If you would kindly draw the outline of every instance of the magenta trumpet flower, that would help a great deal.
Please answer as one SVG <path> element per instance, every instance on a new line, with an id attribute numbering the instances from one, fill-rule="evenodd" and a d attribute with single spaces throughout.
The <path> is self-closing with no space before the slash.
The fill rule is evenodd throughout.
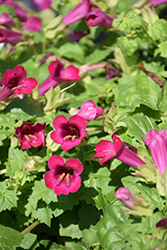
<path id="1" fill-rule="evenodd" d="M 0 43 L 12 42 L 16 41 L 20 41 L 22 38 L 22 34 L 6 29 L 0 28 Z"/>
<path id="2" fill-rule="evenodd" d="M 86 126 L 85 120 L 81 117 L 77 115 L 70 117 L 68 122 L 66 117 L 62 115 L 56 117 L 53 122 L 53 125 L 56 131 L 53 131 L 50 136 L 53 141 L 59 144 L 61 144 L 62 149 L 65 151 L 66 151 L 74 147 L 75 146 L 80 144 L 82 139 L 87 136 L 87 133 L 85 132 Z"/>
<path id="3" fill-rule="evenodd" d="M 134 197 L 132 193 L 130 192 L 129 188 L 125 187 L 122 187 L 118 189 L 115 194 L 115 197 L 120 200 L 123 204 L 132 209 L 134 209 L 134 204 L 140 204 Z"/>
<path id="4" fill-rule="evenodd" d="M 79 75 L 79 70 L 75 67 L 72 65 L 69 66 L 64 69 L 63 70 L 63 66 L 59 60 L 58 60 L 51 62 L 48 67 L 49 73 L 50 71 L 50 76 L 40 85 L 38 89 L 39 93 L 39 95 L 41 95 L 48 91 L 52 86 L 54 87 L 61 83 L 65 81 L 72 81 L 79 80 L 81 79 Z"/>
<path id="5" fill-rule="evenodd" d="M 156 224 L 157 229 L 159 227 L 162 227 L 167 226 L 167 218 L 165 218 L 161 220 Z"/>
<path id="6" fill-rule="evenodd" d="M 4 73 L 2 77 L 2 81 L 3 85 L 0 94 L 0 101 L 4 101 L 8 98 L 15 94 L 15 95 L 26 94 L 30 94 L 32 91 L 38 84 L 35 78 L 28 78 L 26 79 L 27 74 L 25 70 L 22 66 L 16 66 L 14 69 L 14 70 L 9 69 Z"/>
<path id="7" fill-rule="evenodd" d="M 0 25 L 2 25 L 6 27 L 6 28 L 10 28 L 14 26 L 14 23 L 11 17 L 5 12 L 1 14 L 0 17 Z"/>
<path id="8" fill-rule="evenodd" d="M 66 14 L 62 20 L 62 22 L 65 22 L 67 26 L 68 26 L 73 23 L 87 16 L 87 15 L 89 11 L 89 4 L 90 6 L 89 0 L 82 0 L 82 2 L 80 3 L 75 7 L 68 13 Z"/>
<path id="9" fill-rule="evenodd" d="M 65 163 L 61 156 L 57 156 L 53 155 L 49 160 L 48 162 L 48 166 L 51 171 L 46 172 L 44 178 L 46 187 L 50 189 L 54 189 L 54 192 L 58 195 L 64 194 L 65 195 L 69 194 L 69 192 L 73 193 L 77 191 L 80 188 L 81 184 L 81 179 L 79 175 L 81 174 L 83 170 L 83 166 L 80 162 L 80 161 L 74 158 L 68 159 Z"/>
<path id="10" fill-rule="evenodd" d="M 97 153 L 97 154 L 94 155 L 93 159 L 97 158 L 101 158 L 100 163 L 101 165 L 112 158 L 116 158 L 121 161 L 133 167 L 138 169 L 138 165 L 143 165 L 146 163 L 140 159 L 136 154 L 137 150 L 136 148 L 132 146 L 127 143 L 122 142 L 120 138 L 115 135 L 118 134 L 118 131 L 112 135 L 113 142 L 112 142 L 105 140 L 100 141 L 96 146 L 95 149 Z"/>
<path id="11" fill-rule="evenodd" d="M 103 27 L 112 26 L 113 18 L 98 8 L 97 8 L 95 9 L 94 9 L 87 14 L 86 19 L 86 23 L 91 26 L 99 26 Z"/>
<path id="12" fill-rule="evenodd" d="M 28 149 L 32 147 L 36 147 L 41 146 L 39 145 L 45 146 L 45 136 L 44 131 L 46 127 L 46 123 L 45 122 L 43 123 L 38 123 L 34 125 L 31 123 L 24 123 L 19 127 L 16 128 L 16 134 L 18 137 L 19 142 L 22 149 Z"/>
<path id="13" fill-rule="evenodd" d="M 145 140 L 142 138 L 144 142 L 149 148 L 151 152 L 153 160 L 154 160 L 156 167 L 161 173 L 163 175 L 164 172 L 166 167 L 167 167 L 167 129 L 163 129 L 158 133 L 156 130 L 152 129 L 146 134 L 145 139 Z"/>
<path id="14" fill-rule="evenodd" d="M 21 21 L 24 21 L 22 22 L 26 21 L 27 17 L 27 12 L 16 3 L 15 1 L 11 0 L 5 0 L 2 2 L 0 2 L 0 6 L 1 4 L 5 4 L 9 6 L 14 7 L 15 12 L 18 17 L 20 17 Z"/>
<path id="15" fill-rule="evenodd" d="M 167 0 L 151 0 L 151 2 L 152 2 L 154 7 L 167 3 Z"/>
<path id="16" fill-rule="evenodd" d="M 34 16 L 27 18 L 27 19 L 23 27 L 23 29 L 27 30 L 31 30 L 36 32 L 40 31 L 42 26 L 42 22 L 40 18 L 36 17 L 32 17 Z"/>
<path id="17" fill-rule="evenodd" d="M 95 103 L 93 101 L 89 100 L 90 101 L 84 102 L 81 106 L 81 108 L 78 113 L 75 113 L 78 115 L 84 118 L 85 122 L 87 123 L 92 120 L 96 118 L 101 114 L 102 114 L 103 110 L 101 107 L 96 107 Z"/>

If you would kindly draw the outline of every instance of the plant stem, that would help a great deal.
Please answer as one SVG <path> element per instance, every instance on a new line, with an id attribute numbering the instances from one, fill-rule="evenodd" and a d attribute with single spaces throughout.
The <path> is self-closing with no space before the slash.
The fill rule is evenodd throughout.
<path id="1" fill-rule="evenodd" d="M 38 225 L 40 224 L 40 221 L 38 220 L 36 221 L 29 226 L 24 230 L 20 233 L 23 235 L 24 235 L 29 232 Z"/>
<path id="2" fill-rule="evenodd" d="M 89 127 L 85 129 L 89 132 L 96 131 L 104 130 L 103 129 L 102 127 L 101 127 Z"/>
<path id="3" fill-rule="evenodd" d="M 5 174 L 7 170 L 6 169 L 2 169 L 1 171 L 0 169 L 0 175 Z"/>

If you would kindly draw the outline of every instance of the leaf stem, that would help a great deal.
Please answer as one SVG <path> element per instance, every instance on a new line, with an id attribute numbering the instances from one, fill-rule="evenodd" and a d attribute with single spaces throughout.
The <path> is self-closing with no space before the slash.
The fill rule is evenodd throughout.
<path id="1" fill-rule="evenodd" d="M 29 232 L 33 229 L 38 225 L 40 224 L 40 220 L 38 220 L 36 221 L 29 226 L 20 233 L 23 235 L 24 235 Z"/>
<path id="2" fill-rule="evenodd" d="M 0 169 L 0 175 L 4 174 L 8 171 L 6 169 L 2 169 L 1 171 Z"/>

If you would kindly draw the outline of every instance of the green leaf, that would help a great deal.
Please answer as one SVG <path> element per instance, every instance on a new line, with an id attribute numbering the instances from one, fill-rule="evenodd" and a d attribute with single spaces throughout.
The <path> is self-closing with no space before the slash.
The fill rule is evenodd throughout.
<path id="1" fill-rule="evenodd" d="M 115 95 L 115 101 L 117 106 L 120 106 L 125 108 L 129 111 L 134 111 L 135 108 L 141 106 L 139 105 L 143 104 L 151 108 L 151 109 L 158 110 L 158 105 L 160 102 L 162 98 L 162 94 L 161 90 L 155 82 L 148 76 L 144 73 L 140 71 L 138 75 L 136 76 L 131 76 L 125 75 L 121 78 L 120 78 L 118 86 L 113 89 L 113 91 Z"/>
<path id="2" fill-rule="evenodd" d="M 154 41 L 158 40 L 163 41 L 167 38 L 167 24 L 166 20 L 162 19 L 159 19 L 157 20 L 152 24 L 148 27 L 148 33 L 150 36 Z"/>
<path id="3" fill-rule="evenodd" d="M 61 215 L 59 217 L 60 224 L 60 228 L 59 231 L 61 236 L 68 236 L 72 238 L 76 238 L 78 239 L 82 237 L 82 234 L 78 224 L 78 220 L 77 211 L 73 209 L 72 211 L 68 211 L 68 210 Z"/>
<path id="4" fill-rule="evenodd" d="M 31 247 L 34 247 L 34 244 L 36 248 L 39 247 L 39 243 L 37 241 L 37 235 L 33 234 L 29 232 L 30 233 L 25 234 L 24 237 L 21 242 L 19 246 L 23 248 L 24 249 L 31 249 Z"/>
<path id="5" fill-rule="evenodd" d="M 0 10 L 0 15 L 5 12 L 7 13 L 15 16 L 16 15 L 15 12 L 14 8 L 10 6 L 9 6 L 6 4 L 2 4 Z"/>
<path id="6" fill-rule="evenodd" d="M 54 191 L 46 187 L 44 180 L 43 179 L 39 181 L 35 181 L 34 187 L 31 189 L 33 190 L 32 194 L 28 200 L 30 202 L 26 205 L 27 209 L 30 206 L 36 209 L 37 208 L 37 204 L 38 200 L 42 199 L 42 200 L 46 202 L 46 204 L 50 204 L 52 202 L 56 202 L 58 201 L 57 196 L 54 192 Z M 27 211 L 27 215 L 30 215 L 28 214 L 32 211 Z"/>
<path id="7" fill-rule="evenodd" d="M 15 173 L 17 171 L 21 169 L 22 168 L 22 164 L 27 162 L 27 160 L 25 156 L 28 154 L 24 151 L 20 150 L 17 148 L 9 148 L 8 157 L 8 162 L 7 160 L 6 165 L 7 169 L 6 176 L 12 177 Z"/>
<path id="8" fill-rule="evenodd" d="M 165 58 L 167 57 L 167 50 L 166 49 L 167 45 L 167 41 L 161 43 L 157 46 L 160 48 L 160 55 Z"/>
<path id="9" fill-rule="evenodd" d="M 0 225 L 0 249 L 5 250 L 15 250 L 16 248 L 20 243 L 23 237 L 20 232 L 17 231 L 9 227 L 6 227 L 2 225 Z"/>
<path id="10" fill-rule="evenodd" d="M 6 188 L 6 184 L 5 182 L 1 182 L 0 185 L 0 212 L 7 209 L 9 210 L 13 207 L 17 207 L 17 203 L 18 197 L 17 198 L 16 194 L 14 190 L 9 190 Z"/>
<path id="11" fill-rule="evenodd" d="M 75 43 L 69 43 L 67 42 L 59 48 L 58 52 L 61 57 L 64 57 L 70 59 L 74 59 L 78 62 L 82 63 L 83 65 L 85 58 L 84 51 L 81 46 L 77 43 L 73 42 Z"/>
<path id="12" fill-rule="evenodd" d="M 90 64 L 99 62 L 105 59 L 114 49 L 113 47 L 109 47 L 111 48 L 103 49 L 98 49 L 98 48 L 94 50 L 91 54 L 86 57 L 86 63 L 89 63 Z M 82 63 L 83 65 L 83 62 Z"/>
<path id="13" fill-rule="evenodd" d="M 107 206 L 104 212 L 104 214 L 103 218 L 99 221 L 97 229 L 97 232 L 101 246 L 105 249 L 115 249 L 113 250 L 119 249 L 123 249 L 125 243 L 124 242 L 124 237 L 122 233 L 120 232 L 119 227 L 121 228 L 121 224 L 122 225 L 127 222 L 128 218 L 128 216 L 121 207 L 119 201 Z"/>
<path id="14" fill-rule="evenodd" d="M 157 125 L 151 122 L 145 115 L 141 113 L 137 113 L 130 116 L 125 119 L 124 122 L 126 122 L 127 128 L 128 128 L 127 133 L 129 135 L 132 137 L 135 137 L 139 142 L 143 142 L 142 139 L 143 138 L 145 138 L 146 133 L 152 129 L 157 129 Z"/>
<path id="15" fill-rule="evenodd" d="M 45 206 L 46 207 L 42 207 L 35 210 L 36 209 L 32 209 L 32 217 L 37 219 L 40 220 L 41 223 L 44 223 L 50 227 L 52 216 L 52 212 L 49 207 Z"/>
<path id="16" fill-rule="evenodd" d="M 126 56 L 129 55 L 127 56 L 131 56 L 138 48 L 137 38 L 131 39 L 133 38 L 129 38 L 124 36 L 125 37 L 120 37 L 118 40 L 122 53 Z"/>

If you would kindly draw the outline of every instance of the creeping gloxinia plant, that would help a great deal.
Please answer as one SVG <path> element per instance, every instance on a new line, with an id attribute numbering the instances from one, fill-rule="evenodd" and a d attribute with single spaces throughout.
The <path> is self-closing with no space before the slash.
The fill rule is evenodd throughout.
<path id="1" fill-rule="evenodd" d="M 0 248 L 14 250 L 34 249 L 87 250 L 167 250 L 167 48 L 167 0 L 63 0 L 33 0 L 25 7 L 22 0 L 0 0 L 0 170 Z"/>
<path id="2" fill-rule="evenodd" d="M 39 145 L 45 146 L 45 136 L 44 131 L 46 127 L 46 123 L 38 123 L 33 125 L 32 123 L 24 123 L 19 127 L 17 127 L 15 132 L 18 137 L 19 142 L 22 149 L 28 149 L 32 147 L 36 147 L 41 146 Z"/>
<path id="3" fill-rule="evenodd" d="M 80 144 L 82 139 L 87 136 L 87 133 L 85 131 L 86 127 L 86 123 L 84 119 L 81 117 L 77 115 L 70 117 L 68 121 L 67 118 L 65 116 L 61 115 L 61 116 L 55 118 L 53 122 L 53 125 L 56 131 L 53 131 L 51 134 L 51 139 L 55 142 L 59 144 L 61 144 L 62 149 L 66 151 L 74 147 L 75 146 Z"/>
<path id="4" fill-rule="evenodd" d="M 69 194 L 69 192 L 73 193 L 75 192 L 80 188 L 81 184 L 81 178 L 79 175 L 81 174 L 83 170 L 83 166 L 79 160 L 74 158 L 68 159 L 65 163 L 64 160 L 61 156 L 57 156 L 53 155 L 49 160 L 48 162 L 48 166 L 50 170 L 49 172 L 46 172 L 44 178 L 46 187 L 51 188 L 49 189 L 54 189 L 54 192 L 58 195 L 64 194 L 65 195 Z"/>

